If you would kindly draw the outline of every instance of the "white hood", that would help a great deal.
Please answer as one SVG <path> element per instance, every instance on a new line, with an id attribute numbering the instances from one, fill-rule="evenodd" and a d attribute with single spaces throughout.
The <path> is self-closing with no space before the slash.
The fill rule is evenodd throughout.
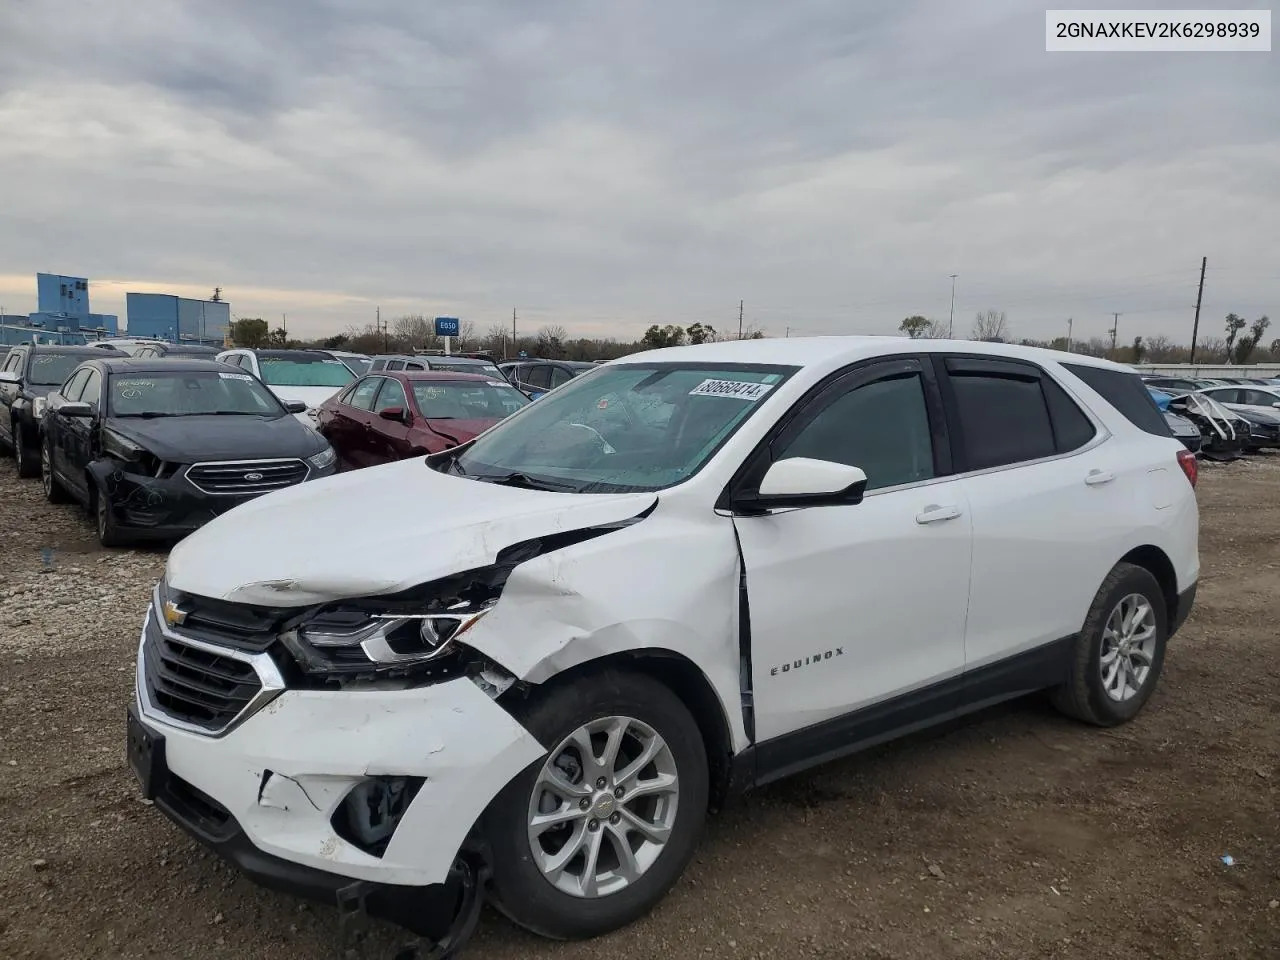
<path id="1" fill-rule="evenodd" d="M 310 408 L 317 407 L 342 390 L 344 387 L 276 385 L 268 385 L 269 389 L 279 398 L 283 401 L 302 401 Z"/>
<path id="2" fill-rule="evenodd" d="M 166 576 L 175 590 L 213 598 L 271 606 L 299 606 L 342 598 L 393 593 L 443 576 L 492 563 L 501 549 L 532 538 L 624 520 L 639 514 L 655 501 L 655 494 L 574 494 L 524 490 L 438 473 L 416 458 L 308 482 L 257 498 L 226 512 L 179 543 L 169 556 Z"/>

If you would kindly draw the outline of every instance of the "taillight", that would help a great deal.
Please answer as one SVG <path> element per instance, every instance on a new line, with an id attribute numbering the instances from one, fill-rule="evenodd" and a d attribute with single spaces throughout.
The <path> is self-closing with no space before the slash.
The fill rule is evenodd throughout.
<path id="1" fill-rule="evenodd" d="M 1198 475 L 1198 465 L 1196 457 L 1191 451 L 1184 449 L 1177 452 L 1177 462 L 1193 488 L 1196 486 Z"/>

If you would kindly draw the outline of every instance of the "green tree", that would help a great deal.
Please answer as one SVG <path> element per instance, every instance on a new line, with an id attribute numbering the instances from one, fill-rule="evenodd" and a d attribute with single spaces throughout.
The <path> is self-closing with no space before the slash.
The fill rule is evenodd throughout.
<path id="1" fill-rule="evenodd" d="M 648 328 L 641 341 L 646 348 L 653 349 L 683 345 L 685 341 L 686 331 L 681 327 L 669 324 L 661 327 L 655 324 Z"/>
<path id="2" fill-rule="evenodd" d="M 906 318 L 902 321 L 899 327 L 900 332 L 904 333 L 909 337 L 913 339 L 921 338 L 927 334 L 931 325 L 930 321 L 926 317 L 919 315 L 914 315 Z"/>
<path id="3" fill-rule="evenodd" d="M 689 344 L 699 344 L 717 341 L 717 333 L 715 329 L 712 325 L 695 322 L 686 331 Z"/>
<path id="4" fill-rule="evenodd" d="M 1246 364 L 1257 347 L 1270 324 L 1269 318 L 1265 314 L 1254 321 L 1250 328 L 1250 333 L 1239 340 L 1235 347 L 1234 354 L 1234 362 L 1241 365 Z"/>
<path id="5" fill-rule="evenodd" d="M 269 327 L 267 321 L 261 318 L 240 318 L 231 323 L 231 334 L 234 344 L 238 347 L 256 348 L 265 345 L 269 338 Z"/>
<path id="6" fill-rule="evenodd" d="M 1142 362 L 1145 352 L 1145 345 L 1141 336 L 1135 336 L 1132 346 L 1132 362 L 1136 364 Z"/>
<path id="7" fill-rule="evenodd" d="M 349 342 L 349 336 L 346 334 L 339 334 L 326 338 L 322 342 L 323 349 L 336 350 L 343 348 Z"/>
<path id="8" fill-rule="evenodd" d="M 1226 348 L 1229 356 L 1231 354 L 1238 334 L 1248 323 L 1245 319 L 1233 313 L 1229 313 L 1226 318 Z"/>

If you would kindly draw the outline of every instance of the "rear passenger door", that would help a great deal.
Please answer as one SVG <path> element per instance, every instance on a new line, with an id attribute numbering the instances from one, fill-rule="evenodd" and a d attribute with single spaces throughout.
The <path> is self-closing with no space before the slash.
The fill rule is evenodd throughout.
<path id="1" fill-rule="evenodd" d="M 965 643 L 967 672 L 975 671 L 1012 657 L 1019 657 L 1013 670 L 979 673 L 995 685 L 992 696 L 1019 688 L 1025 671 L 1025 689 L 1035 689 L 1060 675 L 1064 645 L 1054 643 L 1079 633 L 1095 592 L 1121 553 L 1114 552 L 1119 533 L 1133 526 L 1132 504 L 1141 482 L 1117 458 L 1117 445 L 1104 443 L 1107 431 L 1046 369 L 1024 360 L 947 354 L 936 359 L 944 393 L 956 471 L 962 476 L 973 523 L 972 573 Z M 967 700 L 982 700 L 982 689 L 966 691 Z"/>

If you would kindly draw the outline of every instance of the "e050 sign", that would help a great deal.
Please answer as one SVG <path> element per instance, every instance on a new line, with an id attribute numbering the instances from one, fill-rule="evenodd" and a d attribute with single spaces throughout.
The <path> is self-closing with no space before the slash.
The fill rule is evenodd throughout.
<path id="1" fill-rule="evenodd" d="M 460 329 L 460 322 L 458 318 L 446 317 L 436 317 L 434 322 L 435 334 L 441 337 L 455 337 L 459 335 Z"/>

